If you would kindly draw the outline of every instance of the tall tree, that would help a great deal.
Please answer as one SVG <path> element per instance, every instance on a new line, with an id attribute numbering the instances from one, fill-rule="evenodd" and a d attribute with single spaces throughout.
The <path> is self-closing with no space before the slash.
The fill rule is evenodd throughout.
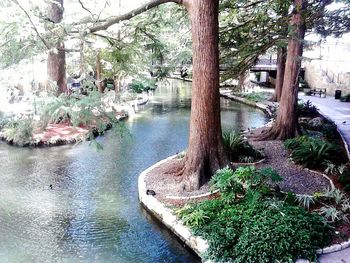
<path id="1" fill-rule="evenodd" d="M 290 38 L 288 42 L 286 66 L 283 82 L 283 86 L 279 110 L 275 124 L 272 128 L 260 137 L 260 139 L 278 139 L 282 140 L 294 137 L 300 134 L 298 123 L 297 114 L 298 83 L 299 84 L 298 80 L 301 64 L 301 58 L 303 50 L 303 43 L 306 30 L 306 26 L 304 17 L 306 12 L 307 4 L 306 0 L 294 0 L 294 8 L 290 24 L 291 31 L 290 34 Z"/>
<path id="2" fill-rule="evenodd" d="M 47 72 L 49 81 L 55 82 L 58 88 L 58 92 L 62 93 L 66 92 L 67 88 L 66 79 L 66 57 L 65 48 L 63 40 L 58 37 L 53 46 L 49 51 L 48 55 L 47 66 Z M 47 12 L 48 18 L 52 23 L 57 24 L 62 21 L 64 9 L 63 4 L 63 0 L 49 0 L 47 6 Z"/>
<path id="3" fill-rule="evenodd" d="M 87 34 L 107 29 L 110 26 L 124 20 L 129 19 L 154 7 L 167 2 L 174 2 L 184 5 L 188 11 L 191 23 L 193 60 L 193 73 L 192 94 L 191 117 L 190 124 L 189 145 L 187 153 L 180 166 L 177 174 L 183 176 L 183 185 L 185 190 L 189 191 L 197 189 L 206 182 L 217 171 L 216 170 L 230 164 L 223 148 L 222 139 L 220 109 L 219 79 L 218 12 L 219 0 L 153 0 L 143 6 L 124 15 L 112 19 L 102 24 L 94 26 L 87 31 Z"/>
<path id="4" fill-rule="evenodd" d="M 286 64 L 287 48 L 283 46 L 277 48 L 277 67 L 276 74 L 275 91 L 272 101 L 279 102 L 281 98 L 282 91 L 284 78 Z"/>
<path id="5" fill-rule="evenodd" d="M 224 152 L 222 141 L 219 89 L 219 64 L 218 33 L 218 0 L 193 0 L 188 2 L 186 6 L 189 14 L 192 27 L 193 57 L 193 73 L 191 113 L 189 143 L 188 151 L 184 159 L 183 168 L 184 186 L 186 190 L 192 190 L 197 189 L 210 178 L 211 175 L 218 169 L 228 164 L 228 159 Z"/>

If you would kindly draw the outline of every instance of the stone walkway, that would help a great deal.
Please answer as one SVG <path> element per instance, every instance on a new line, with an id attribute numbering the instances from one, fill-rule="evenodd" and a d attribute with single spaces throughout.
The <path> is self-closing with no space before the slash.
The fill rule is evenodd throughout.
<path id="1" fill-rule="evenodd" d="M 334 97 L 328 96 L 325 98 L 321 98 L 318 96 L 306 96 L 302 94 L 299 94 L 299 98 L 305 101 L 309 100 L 318 108 L 320 113 L 331 120 L 335 122 L 338 127 L 339 131 L 342 135 L 347 144 L 347 149 L 349 154 L 350 142 L 350 103 L 344 102 L 340 102 L 339 100 L 335 100 Z M 350 263 L 350 248 L 340 251 L 326 254 L 322 255 L 318 258 L 318 262 L 323 263 Z"/>

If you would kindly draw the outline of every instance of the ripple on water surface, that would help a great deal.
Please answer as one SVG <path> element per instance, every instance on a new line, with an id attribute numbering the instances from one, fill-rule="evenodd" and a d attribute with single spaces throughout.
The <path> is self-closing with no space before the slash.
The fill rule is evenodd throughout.
<path id="1" fill-rule="evenodd" d="M 160 87 L 149 104 L 145 106 L 143 112 L 126 122 L 131 135 L 124 134 L 122 138 L 115 136 L 110 132 L 104 137 L 97 139 L 104 145 L 104 151 L 97 153 L 86 143 L 76 146 L 66 146 L 42 149 L 25 149 L 12 147 L 0 142 L 0 262 L 127 262 L 199 262 L 198 258 L 185 248 L 171 233 L 152 218 L 139 205 L 137 197 L 137 177 L 140 172 L 154 163 L 186 148 L 190 111 L 190 87 L 173 83 L 171 87 Z M 238 130 L 245 128 L 258 126 L 266 122 L 263 114 L 248 107 L 233 103 L 222 102 L 223 126 Z"/>

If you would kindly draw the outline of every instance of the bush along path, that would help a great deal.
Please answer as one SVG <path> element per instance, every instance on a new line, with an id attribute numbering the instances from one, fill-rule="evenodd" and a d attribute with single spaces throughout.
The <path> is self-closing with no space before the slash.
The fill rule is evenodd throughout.
<path id="1" fill-rule="evenodd" d="M 208 241 L 209 247 L 204 257 L 216 262 L 292 262 L 301 258 L 314 260 L 316 256 L 316 250 L 331 244 L 335 237 L 334 226 L 341 220 L 347 221 L 349 217 L 349 199 L 343 195 L 338 189 L 331 190 L 311 196 L 296 195 L 292 192 L 282 193 L 275 189 L 271 189 L 267 183 L 267 179 L 274 182 L 282 180 L 280 176 L 271 168 L 258 169 L 253 167 L 240 167 L 233 172 L 230 168 L 219 170 L 210 182 L 211 190 L 220 190 L 220 197 L 193 204 L 189 204 L 174 210 L 182 222 L 190 228 L 194 234 L 202 237 Z M 330 208 L 333 204 L 339 211 L 339 218 L 332 218 Z"/>

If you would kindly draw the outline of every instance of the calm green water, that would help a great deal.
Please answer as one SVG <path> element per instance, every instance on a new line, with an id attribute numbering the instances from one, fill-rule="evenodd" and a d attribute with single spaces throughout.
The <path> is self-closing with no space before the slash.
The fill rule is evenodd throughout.
<path id="1" fill-rule="evenodd" d="M 40 149 L 30 149 L 14 148 L 0 142 L 0 262 L 118 262 L 199 262 L 198 258 L 185 248 L 182 243 L 161 225 L 153 220 L 139 205 L 137 193 L 137 177 L 141 171 L 158 161 L 186 148 L 190 113 L 190 88 L 184 84 L 174 82 L 168 86 L 159 88 L 149 104 L 145 106 L 142 113 L 128 120 L 126 124 L 132 136 L 116 137 L 111 131 L 104 137 L 98 139 L 104 146 L 103 152 L 97 152 L 86 143 L 76 146 L 68 146 Z M 223 126 L 239 129 L 258 126 L 266 122 L 263 114 L 243 105 L 230 102 L 222 102 Z M 51 183 L 54 189 L 48 188 Z"/>

